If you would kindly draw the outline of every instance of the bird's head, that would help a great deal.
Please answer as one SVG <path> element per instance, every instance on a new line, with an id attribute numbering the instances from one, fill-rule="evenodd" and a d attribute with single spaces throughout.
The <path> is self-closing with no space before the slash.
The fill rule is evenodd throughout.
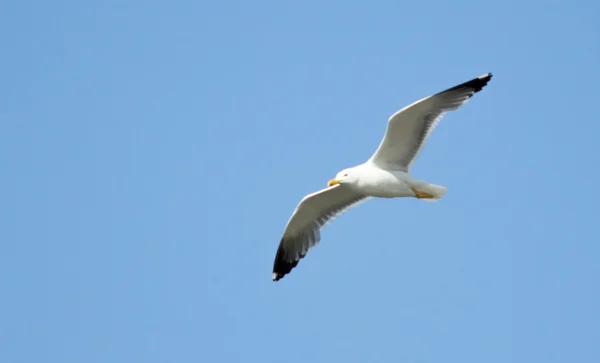
<path id="1" fill-rule="evenodd" d="M 330 187 L 334 185 L 351 182 L 354 178 L 354 173 L 352 168 L 348 169 L 345 169 L 341 171 L 336 175 L 334 179 L 333 179 L 328 182 L 328 186 Z"/>

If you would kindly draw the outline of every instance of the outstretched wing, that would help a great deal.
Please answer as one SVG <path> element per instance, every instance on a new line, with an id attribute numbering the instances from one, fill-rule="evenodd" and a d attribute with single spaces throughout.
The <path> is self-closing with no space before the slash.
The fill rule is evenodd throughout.
<path id="1" fill-rule="evenodd" d="M 370 198 L 363 195 L 358 194 L 344 185 L 335 185 L 306 196 L 302 199 L 289 220 L 282 237 L 275 258 L 272 278 L 276 282 L 290 272 L 307 253 L 309 249 L 316 245 L 320 240 L 320 230 L 345 211 Z"/>
<path id="2" fill-rule="evenodd" d="M 491 72 L 431 96 L 422 99 L 400 110 L 390 117 L 385 135 L 378 148 L 369 160 L 385 170 L 400 170 L 408 172 L 430 134 L 446 112 L 456 110 L 465 103 L 476 93 L 486 86 L 492 77 Z"/>

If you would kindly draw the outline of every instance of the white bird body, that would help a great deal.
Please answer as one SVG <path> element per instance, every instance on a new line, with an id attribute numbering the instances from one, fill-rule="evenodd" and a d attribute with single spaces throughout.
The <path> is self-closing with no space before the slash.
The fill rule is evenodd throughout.
<path id="1" fill-rule="evenodd" d="M 347 172 L 356 175 L 356 179 L 346 185 L 354 191 L 369 197 L 388 198 L 411 197 L 416 197 L 416 190 L 425 192 L 429 191 L 428 186 L 438 187 L 414 178 L 408 172 L 397 170 L 386 170 L 380 168 L 368 161 L 367 162 L 352 168 L 346 169 Z M 444 195 L 439 195 L 440 191 L 434 194 L 438 199 Z"/>
<path id="2" fill-rule="evenodd" d="M 363 164 L 342 170 L 328 183 L 328 187 L 304 197 L 294 211 L 287 224 L 278 248 L 273 269 L 273 280 L 277 281 L 290 272 L 307 253 L 309 249 L 320 241 L 320 232 L 323 227 L 347 210 L 371 198 L 394 198 L 413 197 L 427 201 L 437 201 L 446 194 L 448 188 L 416 179 L 410 175 L 411 167 L 429 136 L 446 112 L 456 110 L 490 81 L 492 74 L 488 73 L 431 96 L 422 99 L 398 111 L 390 117 L 385 135 L 375 153 Z"/>

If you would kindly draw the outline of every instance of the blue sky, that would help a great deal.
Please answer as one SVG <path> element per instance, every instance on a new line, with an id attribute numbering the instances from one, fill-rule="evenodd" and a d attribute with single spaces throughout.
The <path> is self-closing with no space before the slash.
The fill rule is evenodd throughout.
<path id="1" fill-rule="evenodd" d="M 7 1 L 0 2 L 0 205 L 0 289 L 0 357 L 3 362 L 89 363 L 172 362 L 600 362 L 600 239 L 598 235 L 600 166 L 598 103 L 600 76 L 600 5 L 595 1 L 409 2 L 170 1 Z M 445 116 L 412 169 L 414 176 L 449 188 L 445 198 L 434 204 L 416 200 L 371 200 L 342 216 L 323 231 L 321 243 L 283 281 L 271 282 L 271 271 L 277 246 L 289 216 L 303 195 L 322 188 L 339 170 L 365 161 L 378 145 L 390 115 L 407 104 L 487 72 L 495 73 L 491 83 L 459 111 Z"/>

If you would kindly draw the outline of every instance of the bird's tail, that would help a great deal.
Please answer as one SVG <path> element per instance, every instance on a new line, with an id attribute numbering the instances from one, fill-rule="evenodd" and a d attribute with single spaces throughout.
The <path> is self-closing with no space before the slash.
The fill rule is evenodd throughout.
<path id="1" fill-rule="evenodd" d="M 447 192 L 447 188 L 443 186 L 425 183 L 419 185 L 417 190 L 428 196 L 419 199 L 421 199 L 430 202 L 434 202 L 442 198 Z"/>

